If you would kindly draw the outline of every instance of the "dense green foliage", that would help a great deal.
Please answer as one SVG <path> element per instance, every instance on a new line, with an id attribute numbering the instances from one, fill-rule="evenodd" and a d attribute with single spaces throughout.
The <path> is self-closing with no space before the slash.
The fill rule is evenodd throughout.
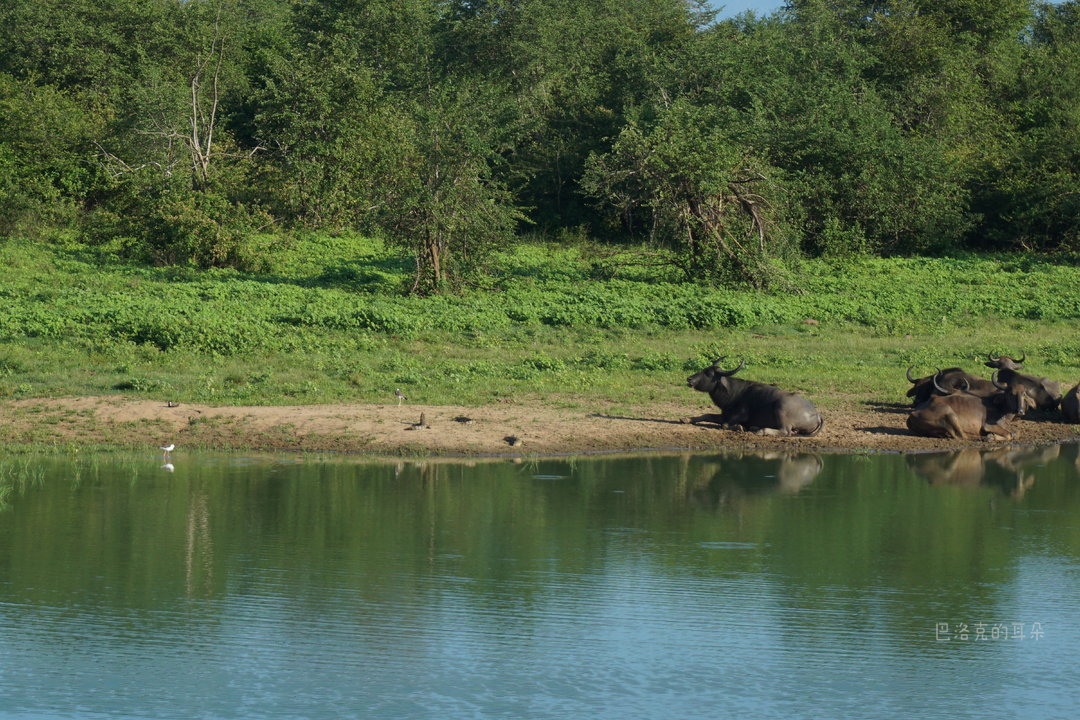
<path id="1" fill-rule="evenodd" d="M 1057 321 L 1080 318 L 1080 268 L 1016 256 L 933 259 L 865 258 L 850 262 L 807 261 L 808 291 L 801 295 L 722 289 L 673 281 L 669 271 L 631 266 L 608 275 L 618 256 L 592 260 L 576 248 L 546 249 L 522 245 L 496 259 L 506 280 L 500 289 L 467 291 L 454 296 L 408 297 L 380 292 L 408 284 L 408 262 L 375 243 L 360 239 L 323 237 L 292 248 L 308 257 L 303 265 L 289 261 L 259 274 L 223 270 L 213 273 L 133 265 L 88 248 L 42 252 L 24 244 L 8 244 L 0 255 L 9 269 L 0 316 L 0 342 L 36 338 L 124 341 L 165 350 L 182 349 L 223 355 L 296 349 L 323 341 L 323 331 L 346 331 L 367 336 L 415 337 L 436 332 L 478 334 L 544 327 L 704 330 L 798 323 L 806 317 L 833 324 L 856 324 L 880 330 L 919 330 L 932 323 L 956 323 L 987 317 Z"/>
<path id="2" fill-rule="evenodd" d="M 925 368 L 967 362 L 982 354 L 1027 351 L 1033 369 L 1074 384 L 1080 353 L 1074 330 L 1080 311 L 1080 266 L 1019 254 L 934 259 L 864 257 L 850 262 L 822 259 L 804 261 L 805 294 L 781 290 L 725 289 L 683 281 L 677 268 L 636 265 L 637 252 L 550 245 L 520 245 L 494 255 L 490 271 L 503 279 L 500 286 L 445 295 L 414 296 L 397 291 L 413 283 L 413 265 L 405 254 L 377 240 L 317 235 L 259 252 L 278 261 L 257 271 L 145 266 L 96 246 L 9 241 L 0 247 L 4 281 L 0 286 L 0 397 L 123 392 L 188 400 L 264 403 L 387 400 L 396 385 L 428 403 L 470 404 L 537 393 L 624 400 L 672 397 L 685 374 L 721 355 L 745 355 L 755 376 L 825 392 L 862 392 L 878 397 L 889 389 L 907 390 L 902 371 L 911 362 Z"/>
<path id="3" fill-rule="evenodd" d="M 980 250 L 1080 250 L 1080 5 L 1074 0 L 1053 4 L 1022 0 L 832 0 L 794 0 L 776 15 L 719 21 L 700 0 L 330 0 L 8 0 L 0 9 L 6 39 L 0 47 L 0 234 L 41 239 L 59 230 L 122 249 L 124 257 L 150 264 L 253 269 L 279 264 L 260 234 L 305 228 L 347 229 L 379 236 L 410 254 L 412 279 L 401 289 L 425 292 L 468 285 L 477 269 L 516 232 L 534 225 L 550 235 L 648 243 L 664 249 L 682 276 L 790 287 L 787 269 L 801 256 L 902 255 Z M 695 310 L 681 309 L 672 323 L 693 326 Z"/>

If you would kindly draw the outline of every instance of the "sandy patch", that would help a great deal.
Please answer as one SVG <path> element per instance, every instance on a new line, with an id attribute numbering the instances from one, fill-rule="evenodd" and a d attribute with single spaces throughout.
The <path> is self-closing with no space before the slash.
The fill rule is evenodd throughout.
<path id="1" fill-rule="evenodd" d="M 708 410 L 677 403 L 614 412 L 604 407 L 577 409 L 512 404 L 477 407 L 401 405 L 213 406 L 185 403 L 173 408 L 162 402 L 111 397 L 82 397 L 17 400 L 0 403 L 0 442 L 99 443 L 134 446 L 176 443 L 178 447 L 217 447 L 272 450 L 321 450 L 389 455 L 547 455 L 649 449 L 706 450 L 747 447 L 792 450 L 920 451 L 988 446 L 992 443 L 937 440 L 909 435 L 905 425 L 908 409 L 901 405 L 880 404 L 826 412 L 826 425 L 818 436 L 807 438 L 769 438 L 679 422 L 681 418 Z M 1080 438 L 1080 429 L 1049 416 L 1044 419 L 1015 421 L 1016 444 L 1040 444 Z"/>

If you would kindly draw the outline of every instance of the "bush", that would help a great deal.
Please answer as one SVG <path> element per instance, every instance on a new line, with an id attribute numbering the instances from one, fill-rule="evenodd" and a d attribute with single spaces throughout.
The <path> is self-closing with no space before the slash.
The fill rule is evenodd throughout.
<path id="1" fill-rule="evenodd" d="M 263 271 L 269 266 L 258 245 L 258 234 L 271 224 L 271 219 L 262 211 L 231 202 L 223 196 L 209 192 L 186 195 L 165 196 L 158 202 L 138 205 L 139 211 L 114 229 L 135 240 L 128 250 L 157 265 L 192 265 L 202 268 L 229 267 L 245 271 Z"/>

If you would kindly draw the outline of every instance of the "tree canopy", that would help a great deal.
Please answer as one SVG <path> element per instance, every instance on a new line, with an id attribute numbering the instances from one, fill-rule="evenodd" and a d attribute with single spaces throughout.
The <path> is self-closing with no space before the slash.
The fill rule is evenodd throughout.
<path id="1" fill-rule="evenodd" d="M 273 228 L 351 229 L 381 235 L 416 257 L 416 291 L 436 291 L 461 280 L 492 249 L 528 227 L 561 237 L 588 235 L 607 242 L 646 241 L 663 246 L 688 276 L 766 284 L 778 263 L 798 255 L 943 253 L 961 250 L 1080 250 L 1080 3 L 1007 0 L 792 0 L 779 13 L 719 21 L 701 0 L 63 0 L 7 0 L 0 11 L 7 38 L 0 50 L 0 234 L 31 235 L 50 228 L 72 229 L 94 242 L 117 241 L 132 255 L 150 262 L 245 266 L 251 236 Z"/>

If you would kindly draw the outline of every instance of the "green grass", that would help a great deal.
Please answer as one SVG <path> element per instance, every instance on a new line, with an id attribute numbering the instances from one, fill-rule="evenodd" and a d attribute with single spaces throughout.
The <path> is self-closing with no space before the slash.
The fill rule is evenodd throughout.
<path id="1" fill-rule="evenodd" d="M 1080 269 L 1075 264 L 1022 255 L 953 258 L 859 259 L 841 264 L 808 260 L 791 276 L 801 292 L 764 293 L 683 283 L 667 270 L 628 265 L 612 275 L 613 262 L 578 248 L 521 244 L 494 259 L 486 289 L 424 299 L 401 294 L 409 282 L 410 262 L 366 238 L 316 236 L 269 242 L 270 271 L 258 274 L 131 265 L 100 249 L 7 240 L 0 249 L 0 398 L 101 394 L 223 404 L 279 404 L 393 401 L 393 389 L 400 386 L 414 403 L 474 405 L 523 399 L 574 408 L 631 406 L 689 397 L 683 379 L 721 354 L 748 360 L 742 375 L 804 391 L 824 406 L 903 399 L 905 368 L 958 365 L 977 370 L 985 353 L 1028 353 L 1030 370 L 1072 384 L 1080 379 L 1080 341 L 1074 329 L 1080 314 Z"/>

